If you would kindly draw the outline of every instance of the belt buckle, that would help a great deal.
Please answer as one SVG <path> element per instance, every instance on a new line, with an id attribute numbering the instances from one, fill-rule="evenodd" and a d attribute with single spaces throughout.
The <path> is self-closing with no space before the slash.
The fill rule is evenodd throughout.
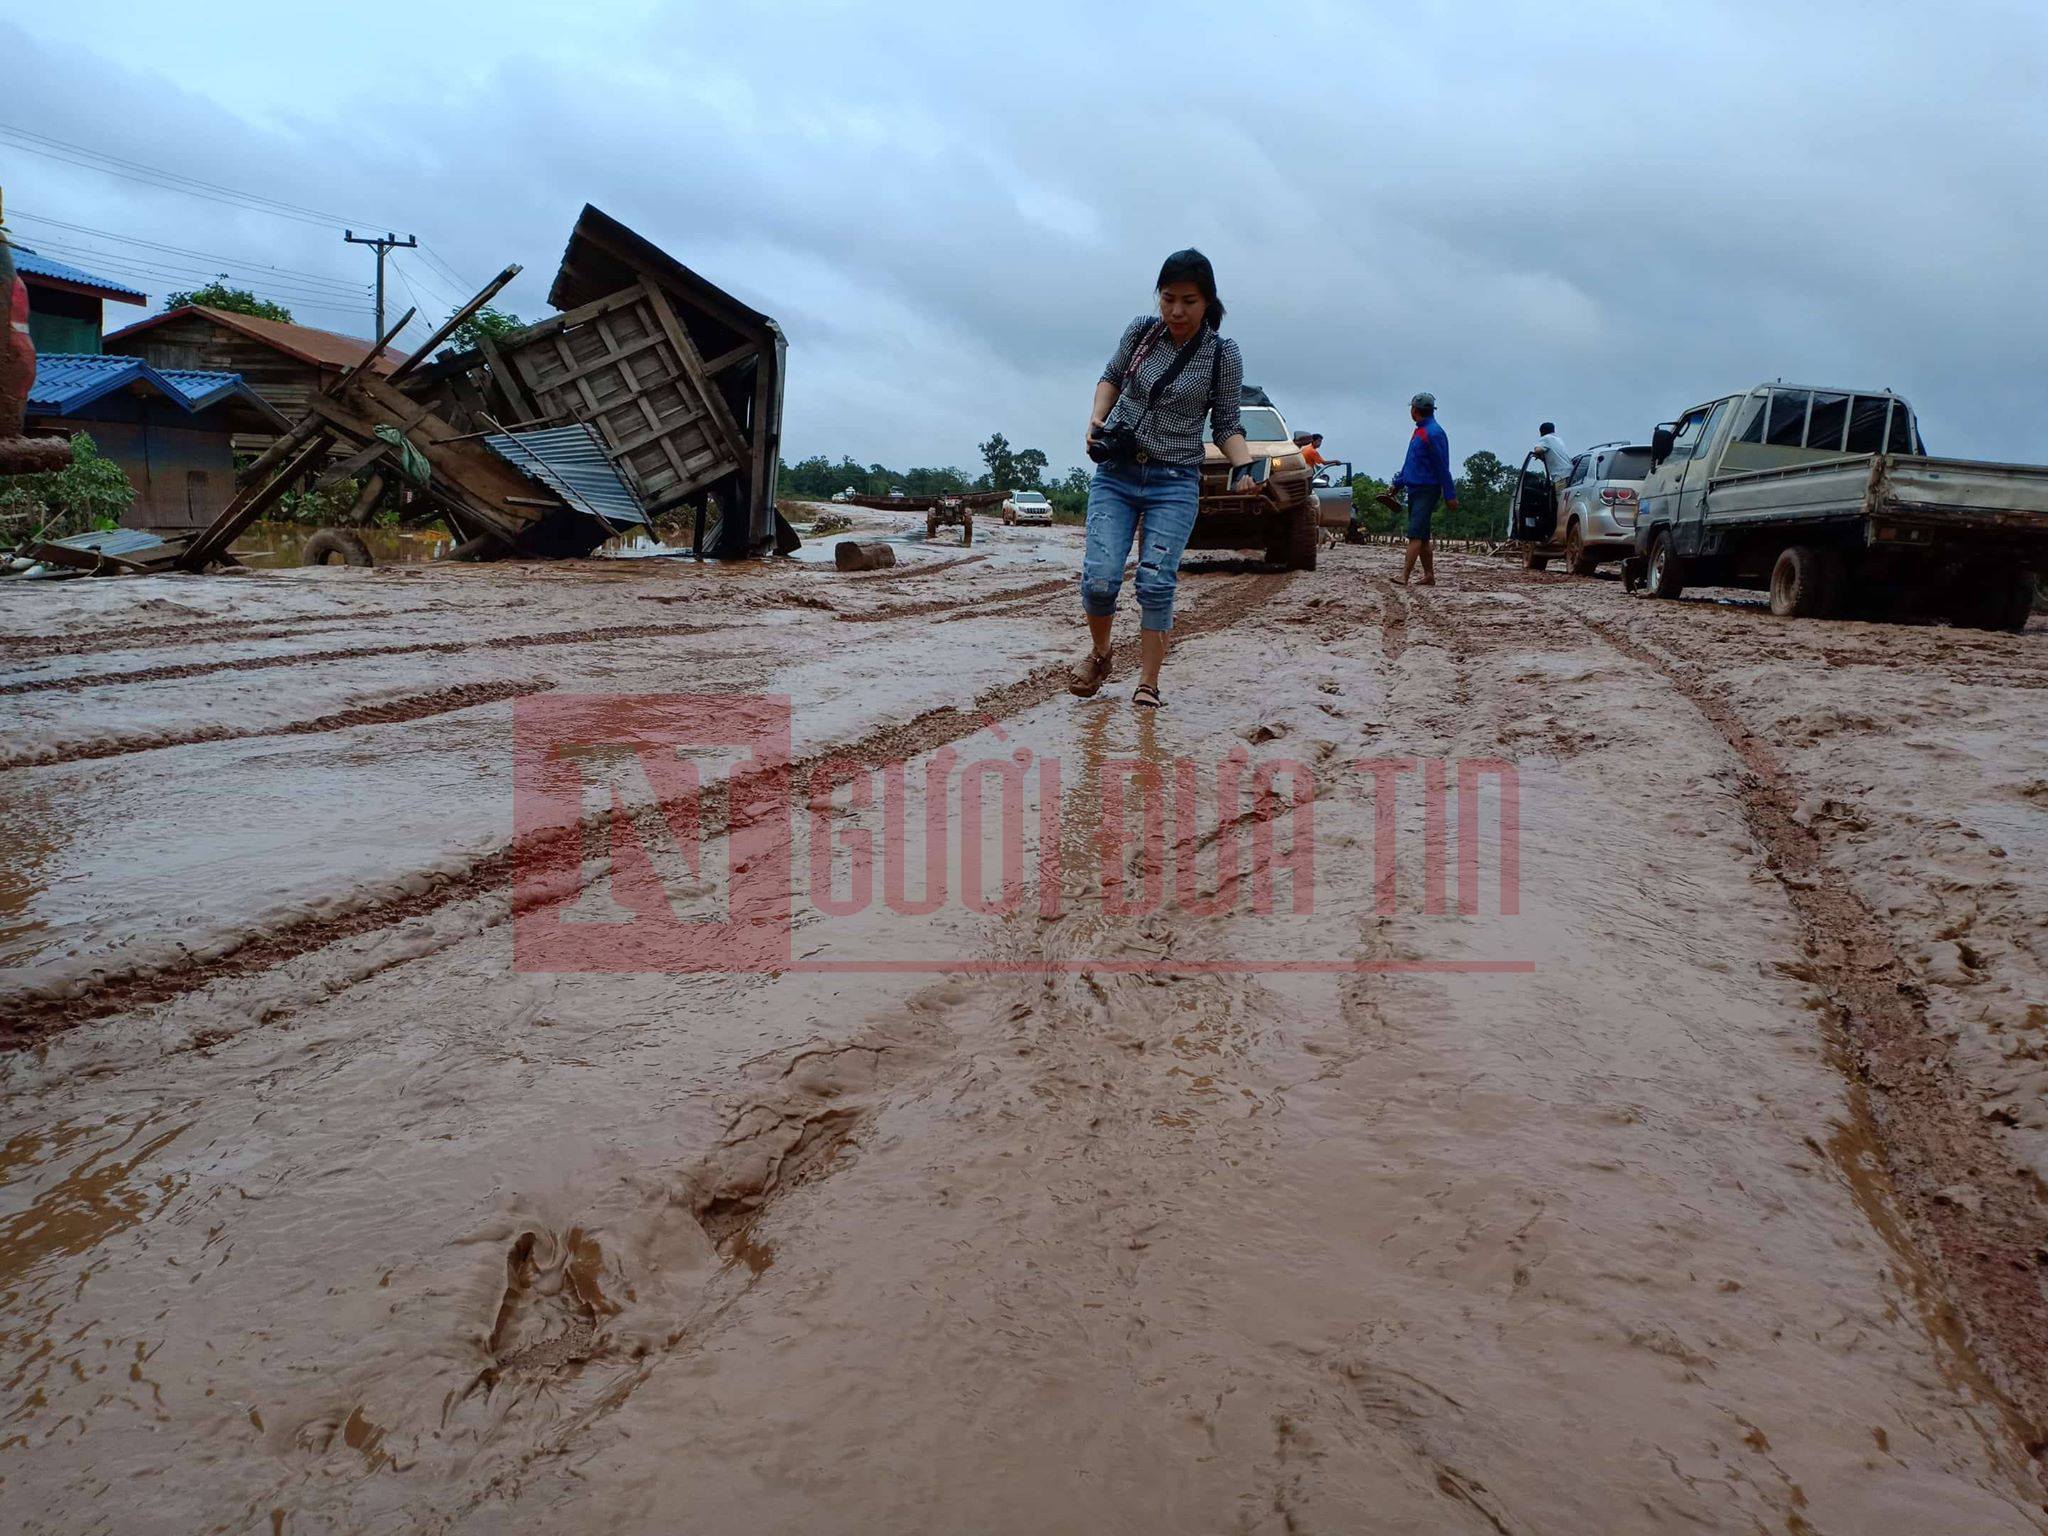
<path id="1" fill-rule="evenodd" d="M 1136 453 L 1134 457 L 1134 462 L 1140 465 L 1144 465 L 1149 463 L 1150 457 L 1148 452 L 1140 448 Z"/>

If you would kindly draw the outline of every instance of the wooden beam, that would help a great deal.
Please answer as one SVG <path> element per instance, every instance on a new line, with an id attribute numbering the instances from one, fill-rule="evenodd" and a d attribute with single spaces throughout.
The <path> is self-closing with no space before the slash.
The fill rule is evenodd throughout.
<path id="1" fill-rule="evenodd" d="M 468 320 L 480 310 L 524 269 L 519 263 L 509 265 L 496 277 L 438 327 L 423 345 L 403 362 L 388 377 L 388 383 L 397 384 L 425 361 Z"/>
<path id="2" fill-rule="evenodd" d="M 196 571 L 225 551 L 237 534 L 284 494 L 297 479 L 328 449 L 328 439 L 325 424 L 315 417 L 311 438 L 290 462 L 264 482 L 246 484 L 208 527 L 179 554 L 176 563 L 182 569 Z"/>
<path id="3" fill-rule="evenodd" d="M 729 368 L 754 357 L 762 350 L 756 343 L 749 341 L 704 362 L 703 366 L 707 377 L 715 377 Z"/>
<path id="4" fill-rule="evenodd" d="M 478 337 L 478 347 L 491 378 L 505 398 L 510 420 L 523 421 L 537 417 L 540 413 L 531 398 L 526 394 L 515 369 L 508 365 L 491 337 L 484 335 Z"/>
<path id="5" fill-rule="evenodd" d="M 748 460 L 748 449 L 723 397 L 705 374 L 702 359 L 661 290 L 643 274 L 643 283 L 647 288 L 651 307 L 677 353 L 682 366 L 702 399 L 716 431 L 723 439 L 737 466 L 743 469 Z"/>

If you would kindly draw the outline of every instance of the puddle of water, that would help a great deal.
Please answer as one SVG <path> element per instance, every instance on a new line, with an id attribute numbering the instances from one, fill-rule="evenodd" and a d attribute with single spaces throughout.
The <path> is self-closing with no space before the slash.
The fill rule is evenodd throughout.
<path id="1" fill-rule="evenodd" d="M 317 529 L 298 523 L 257 521 L 248 526 L 235 540 L 235 552 L 248 564 L 261 570 L 300 567 L 303 546 Z M 456 541 L 444 530 L 375 527 L 356 530 L 379 565 L 424 564 L 441 557 Z"/>
<path id="2" fill-rule="evenodd" d="M 0 1147 L 0 1287 L 8 1288 L 45 1260 L 82 1254 L 109 1236 L 144 1219 L 157 1196 L 169 1194 L 168 1179 L 135 1181 L 136 1171 L 190 1127 L 182 1124 L 151 1132 L 158 1120 L 151 1116 L 123 1129 L 121 1122 L 65 1122 L 47 1133 L 22 1132 Z M 53 1181 L 44 1185 L 39 1173 L 51 1169 L 80 1143 L 103 1138 L 107 1132 L 119 1139 L 95 1147 Z M 25 1205 L 11 1197 L 17 1185 L 35 1190 Z"/>

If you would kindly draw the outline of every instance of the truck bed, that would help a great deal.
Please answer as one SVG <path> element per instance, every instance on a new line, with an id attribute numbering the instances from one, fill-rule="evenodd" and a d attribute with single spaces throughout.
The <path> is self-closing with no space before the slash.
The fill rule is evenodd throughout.
<path id="1" fill-rule="evenodd" d="M 1886 522 L 1956 529 L 1979 528 L 2048 535 L 2048 467 L 1903 455 L 1857 455 L 1783 467 L 1723 474 L 1710 481 L 1704 517 L 1708 525 L 1786 521 L 1803 523 L 1871 518 Z"/>

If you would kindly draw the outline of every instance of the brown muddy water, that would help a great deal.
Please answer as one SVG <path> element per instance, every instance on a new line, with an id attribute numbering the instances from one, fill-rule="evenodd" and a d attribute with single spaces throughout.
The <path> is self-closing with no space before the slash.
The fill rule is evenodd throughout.
<path id="1" fill-rule="evenodd" d="M 1392 587 L 1393 551 L 1338 549 L 1306 576 L 1192 562 L 1161 713 L 1130 708 L 1130 652 L 1097 700 L 1068 697 L 1078 531 L 994 528 L 966 550 L 901 529 L 898 568 L 851 579 L 802 561 L 736 571 L 661 560 L 79 582 L 0 592 L 0 850 L 0 1504 L 21 1531 L 2041 1532 L 2033 1326 L 1968 1258 L 2028 1232 L 2043 1129 L 2048 638 L 1804 624 L 1447 558 L 1434 591 Z M 789 701 L 784 818 L 677 820 L 681 779 L 631 769 L 674 721 L 738 720 L 758 697 Z M 655 701 L 617 718 L 629 746 L 536 758 L 593 772 L 548 865 L 514 912 L 516 727 L 581 694 Z M 734 946 L 787 911 L 787 954 L 770 966 L 667 969 L 681 924 L 737 912 Z M 1938 1093 L 1888 1067 L 1877 1028 L 1915 1031 Z M 1456 788 L 1464 764 L 1481 776 L 1468 888 Z M 1229 774 L 1270 791 L 1231 818 L 1201 798 Z M 689 757 L 707 783 L 736 771 L 729 741 Z M 536 915 L 575 941 L 536 969 Z"/>

